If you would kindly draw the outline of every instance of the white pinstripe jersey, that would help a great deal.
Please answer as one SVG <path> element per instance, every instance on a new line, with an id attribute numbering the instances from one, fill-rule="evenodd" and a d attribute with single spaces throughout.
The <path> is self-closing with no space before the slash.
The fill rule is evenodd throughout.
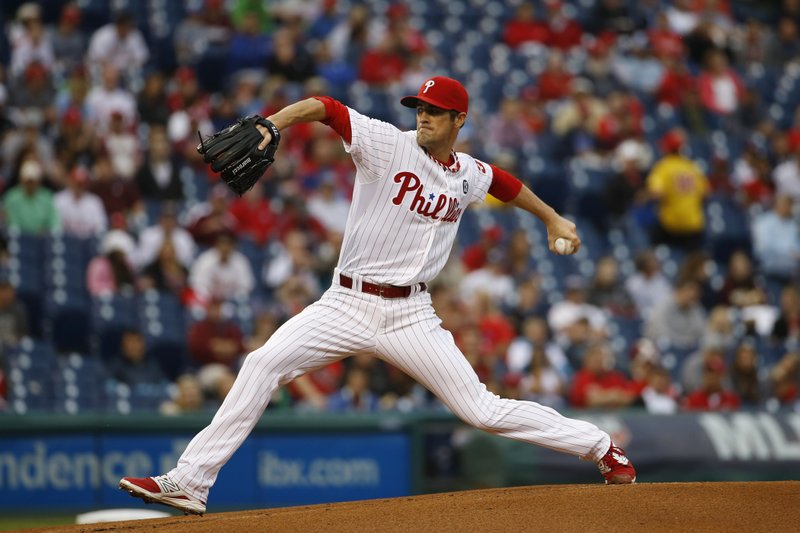
<path id="1" fill-rule="evenodd" d="M 359 274 L 368 281 L 404 286 L 432 280 L 443 268 L 453 244 L 463 211 L 469 203 L 483 201 L 492 182 L 492 168 L 464 153 L 455 153 L 455 162 L 449 169 L 431 157 L 416 143 L 416 131 L 402 132 L 393 125 L 367 117 L 348 107 L 352 136 L 350 145 L 345 142 L 345 149 L 351 155 L 357 170 L 353 198 L 348 217 L 338 268 L 345 273 Z"/>

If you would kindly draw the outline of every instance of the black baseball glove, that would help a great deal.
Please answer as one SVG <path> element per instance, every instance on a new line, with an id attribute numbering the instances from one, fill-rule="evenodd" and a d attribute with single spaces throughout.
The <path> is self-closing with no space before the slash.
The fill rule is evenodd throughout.
<path id="1" fill-rule="evenodd" d="M 272 122 L 258 115 L 252 115 L 242 119 L 204 140 L 200 135 L 200 143 L 197 148 L 205 163 L 210 165 L 212 170 L 219 173 L 223 181 L 240 196 L 250 190 L 274 161 L 274 156 L 280 141 L 280 132 Z M 259 151 L 258 147 L 264 137 L 256 125 L 267 127 L 273 137 L 265 149 Z"/>

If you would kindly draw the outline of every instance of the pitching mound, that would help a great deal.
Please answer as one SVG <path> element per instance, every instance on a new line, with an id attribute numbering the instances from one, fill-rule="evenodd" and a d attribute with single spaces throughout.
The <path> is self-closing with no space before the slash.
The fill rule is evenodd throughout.
<path id="1" fill-rule="evenodd" d="M 150 530 L 161 533 L 184 531 L 200 532 L 237 531 L 438 531 L 581 531 L 781 531 L 796 531 L 800 520 L 800 481 L 781 482 L 670 483 L 623 486 L 583 485 L 542 486 L 470 491 L 401 498 L 252 511 L 209 514 L 203 517 L 180 517 L 51 529 L 46 531 L 70 532 Z"/>

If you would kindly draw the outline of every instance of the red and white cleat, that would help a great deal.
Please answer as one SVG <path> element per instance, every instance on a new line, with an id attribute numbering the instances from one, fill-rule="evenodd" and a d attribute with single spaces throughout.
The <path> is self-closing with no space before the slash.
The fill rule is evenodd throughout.
<path id="1" fill-rule="evenodd" d="M 597 464 L 600 471 L 604 478 L 606 484 L 631 484 L 636 482 L 636 472 L 631 462 L 627 457 L 623 449 L 616 446 L 612 442 L 608 451 L 604 456 Z"/>
<path id="2" fill-rule="evenodd" d="M 137 478 L 123 477 L 119 483 L 119 488 L 129 492 L 131 496 L 140 498 L 147 503 L 157 503 L 172 507 L 188 514 L 203 515 L 206 510 L 206 504 L 184 492 L 172 479 L 165 475 L 155 477 Z"/>

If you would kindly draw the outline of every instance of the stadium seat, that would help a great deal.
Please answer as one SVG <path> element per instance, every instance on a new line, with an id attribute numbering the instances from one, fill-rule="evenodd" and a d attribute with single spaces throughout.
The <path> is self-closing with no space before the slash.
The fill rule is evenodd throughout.
<path id="1" fill-rule="evenodd" d="M 140 322 L 136 298 L 131 295 L 103 295 L 93 299 L 91 303 L 90 327 L 91 333 L 91 352 L 104 360 L 108 361 L 119 353 L 121 338 L 125 330 L 140 330 Z"/>

